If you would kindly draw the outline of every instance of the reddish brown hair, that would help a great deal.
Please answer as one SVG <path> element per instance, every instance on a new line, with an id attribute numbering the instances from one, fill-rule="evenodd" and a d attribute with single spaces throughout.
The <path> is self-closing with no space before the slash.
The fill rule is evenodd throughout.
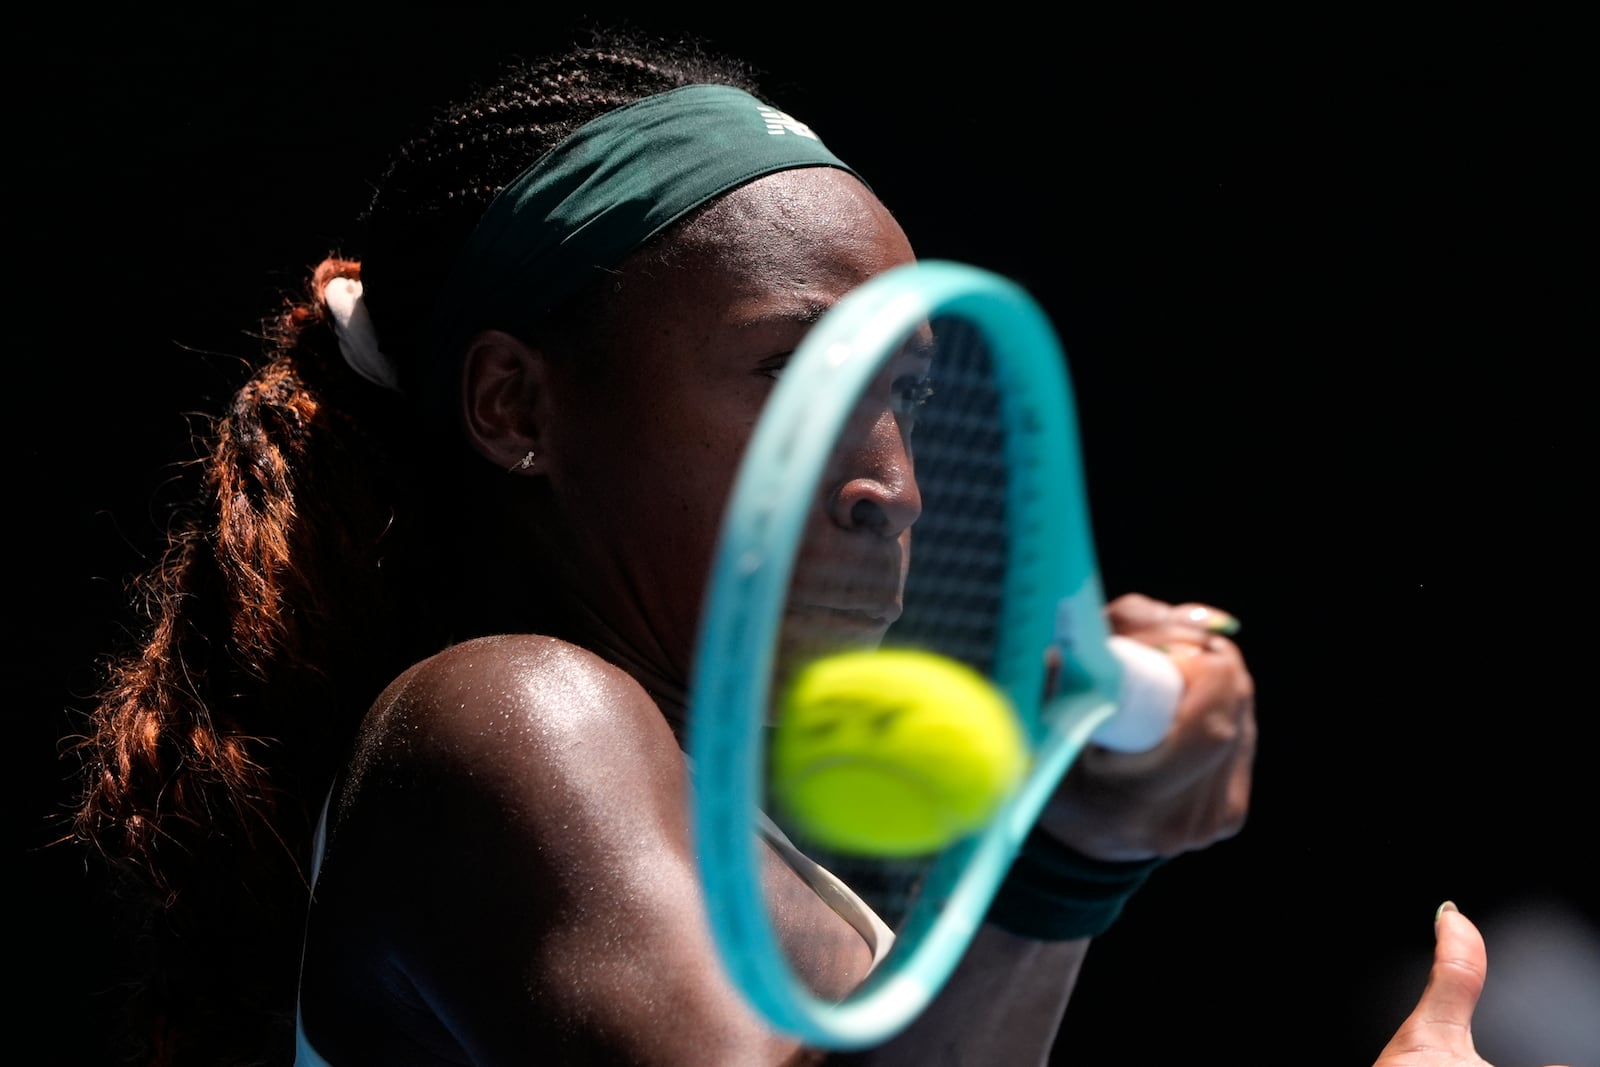
<path id="1" fill-rule="evenodd" d="M 481 552 L 462 543 L 495 528 L 493 515 L 478 523 L 464 510 L 493 493 L 442 458 L 459 454 L 420 425 L 408 402 L 359 378 L 343 361 L 321 293 L 333 277 L 362 278 L 362 264 L 333 256 L 267 321 L 261 362 L 202 436 L 197 500 L 135 592 L 146 624 L 141 643 L 107 662 L 103 686 L 76 745 L 84 770 L 72 835 L 105 861 L 127 931 L 129 1059 L 150 1064 L 262 1064 L 289 1057 L 314 822 L 365 710 L 386 682 L 417 659 L 455 640 L 527 620 L 525 604 L 491 604 L 497 582 L 476 582 L 451 569 Z M 490 198 L 573 127 L 619 104 L 694 81 L 725 81 L 752 89 L 741 66 L 709 60 L 697 50 L 614 45 L 580 49 L 538 65 L 516 67 L 402 147 L 384 176 L 366 219 L 367 297 L 380 337 L 407 380 L 426 356 L 427 317 L 437 285 Z"/>

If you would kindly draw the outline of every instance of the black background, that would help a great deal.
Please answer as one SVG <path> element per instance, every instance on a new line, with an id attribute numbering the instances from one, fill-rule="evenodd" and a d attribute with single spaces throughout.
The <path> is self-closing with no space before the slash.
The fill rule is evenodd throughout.
<path id="1" fill-rule="evenodd" d="M 1253 818 L 1239 838 L 1165 867 L 1093 951 L 1058 1048 L 1062 1063 L 1368 1064 L 1421 989 L 1434 906 L 1451 897 L 1490 932 L 1491 998 L 1516 994 L 1512 975 L 1496 982 L 1501 917 L 1592 910 L 1591 601 L 1592 301 L 1578 148 L 1592 137 L 1588 75 L 1565 51 L 1565 26 L 1175 23 L 1134 28 L 977 16 L 868 29 L 839 8 L 638 17 L 647 28 L 695 31 L 763 66 L 773 96 L 869 178 L 925 255 L 968 260 L 1017 278 L 1048 307 L 1072 360 L 1106 588 L 1220 603 L 1237 611 L 1258 685 L 1262 735 Z M 77 854 L 48 846 L 73 764 L 58 753 L 102 653 L 118 646 L 130 621 L 123 580 L 149 561 L 185 480 L 192 412 L 214 408 L 238 379 L 254 326 L 323 254 L 342 245 L 388 150 L 422 113 L 516 54 L 537 51 L 572 20 L 465 6 L 407 14 L 355 8 L 236 8 L 224 15 L 61 7 L 12 26 L 13 67 L 26 75 L 8 125 L 13 289 L 5 424 L 13 593 L 3 650 L 14 687 L 13 849 L 22 883 L 19 1035 L 39 1033 L 49 1062 L 98 1063 L 102 926 Z M 1594 1050 L 1527 1045 L 1526 1061 L 1579 1063 Z"/>

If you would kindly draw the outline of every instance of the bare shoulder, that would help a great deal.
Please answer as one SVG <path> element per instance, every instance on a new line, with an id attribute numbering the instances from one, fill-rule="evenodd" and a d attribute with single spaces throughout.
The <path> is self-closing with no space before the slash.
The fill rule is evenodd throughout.
<path id="1" fill-rule="evenodd" d="M 419 662 L 391 683 L 364 718 L 344 781 L 336 794 L 330 825 L 330 854 L 348 850 L 356 841 L 402 840 L 412 854 L 526 847 L 578 856 L 629 823 L 663 825 L 682 813 L 688 785 L 685 758 L 660 708 L 629 674 L 593 653 L 563 641 L 536 635 L 508 635 L 469 640 Z"/>
<path id="2" fill-rule="evenodd" d="M 632 964 L 704 940 L 684 814 L 688 794 L 686 762 L 665 718 L 650 696 L 625 672 L 588 651 L 544 636 L 505 636 L 464 642 L 416 664 L 388 687 L 366 717 L 347 773 L 335 796 L 306 939 L 307 978 L 302 988 L 303 1023 L 319 1043 L 386 1058 L 374 1035 L 405 1048 L 389 1062 L 411 1062 L 418 1046 L 448 1050 L 438 1062 L 463 1062 L 466 1048 L 549 1049 L 636 995 L 655 996 L 657 982 L 636 990 Z M 683 970 L 693 989 L 717 990 L 717 971 L 708 963 Z"/>
<path id="3" fill-rule="evenodd" d="M 471 769 L 476 776 L 508 774 L 520 777 L 535 769 L 547 774 L 590 767 L 611 757 L 679 758 L 677 744 L 658 706 L 630 675 L 594 653 L 556 638 L 522 634 L 478 638 L 450 647 L 413 666 L 387 687 L 368 714 L 358 736 L 355 773 L 367 765 L 401 762 Z"/>
<path id="4" fill-rule="evenodd" d="M 686 760 L 661 710 L 629 674 L 589 651 L 556 639 L 529 634 L 479 638 L 458 644 L 414 665 L 387 688 L 367 714 L 330 812 L 324 875 L 332 888 L 342 877 L 370 892 L 371 884 L 400 876 L 415 889 L 428 882 L 418 869 L 487 871 L 508 887 L 533 881 L 555 890 L 567 875 L 608 859 L 606 848 L 620 836 L 649 839 L 670 851 L 688 850 L 680 828 L 688 794 Z M 436 889 L 446 897 L 457 891 L 447 878 Z"/>
<path id="5" fill-rule="evenodd" d="M 624 671 L 590 651 L 556 638 L 533 634 L 513 634 L 476 638 L 450 647 L 414 665 L 394 681 L 379 698 L 374 709 L 375 720 L 414 709 L 429 709 L 442 704 L 469 711 L 487 706 L 503 709 L 508 705 L 547 704 L 557 707 L 574 697 L 588 696 L 607 702 L 617 699 L 649 701 L 647 696 Z"/>

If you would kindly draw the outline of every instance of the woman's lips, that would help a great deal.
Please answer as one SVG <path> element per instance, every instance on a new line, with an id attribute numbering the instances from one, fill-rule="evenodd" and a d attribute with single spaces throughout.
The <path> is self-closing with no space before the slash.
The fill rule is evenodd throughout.
<path id="1" fill-rule="evenodd" d="M 810 536 L 801 548 L 788 590 L 785 630 L 803 643 L 857 645 L 879 641 L 902 614 L 908 547 L 903 538 Z"/>
<path id="2" fill-rule="evenodd" d="M 788 610 L 793 614 L 810 615 L 835 619 L 843 623 L 886 628 L 898 619 L 902 611 L 902 604 L 897 600 L 875 603 L 863 606 L 822 604 L 791 603 Z"/>
<path id="3" fill-rule="evenodd" d="M 844 649 L 875 645 L 880 642 L 901 612 L 901 605 L 897 601 L 887 604 L 876 603 L 864 607 L 790 603 L 785 614 L 781 644 L 789 653 L 808 658 Z"/>

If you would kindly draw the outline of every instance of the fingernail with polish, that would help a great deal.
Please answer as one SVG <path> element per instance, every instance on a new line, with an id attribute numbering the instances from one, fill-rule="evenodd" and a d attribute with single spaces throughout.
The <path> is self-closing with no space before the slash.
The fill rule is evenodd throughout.
<path id="1" fill-rule="evenodd" d="M 1186 613 L 1186 621 L 1214 634 L 1233 635 L 1241 628 L 1237 618 L 1228 612 L 1219 609 L 1201 606 L 1193 608 Z"/>
<path id="2" fill-rule="evenodd" d="M 1225 612 L 1216 612 L 1207 624 L 1207 629 L 1211 632 L 1228 636 L 1234 635 L 1240 630 L 1241 624 L 1235 616 Z"/>

